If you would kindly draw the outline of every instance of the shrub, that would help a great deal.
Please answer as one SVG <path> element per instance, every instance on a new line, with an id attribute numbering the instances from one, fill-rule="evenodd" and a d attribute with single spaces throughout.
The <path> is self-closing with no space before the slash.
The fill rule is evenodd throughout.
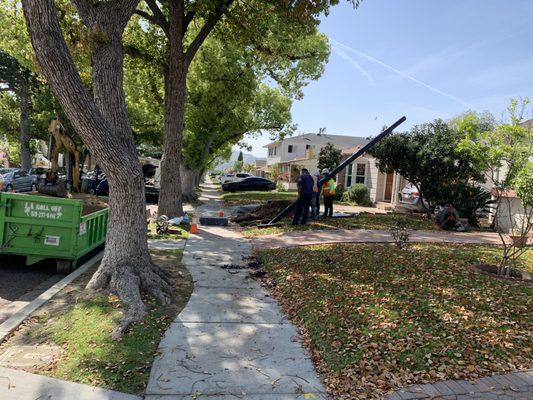
<path id="1" fill-rule="evenodd" d="M 408 226 L 408 222 L 406 218 L 401 218 L 397 220 L 395 225 L 389 229 L 390 232 L 393 237 L 395 243 L 398 248 L 402 249 L 408 244 L 410 235 L 407 229 Z"/>
<path id="2" fill-rule="evenodd" d="M 340 183 L 336 185 L 335 189 L 334 200 L 337 201 L 342 201 L 342 199 L 344 192 L 344 185 L 341 183 Z"/>
<path id="3" fill-rule="evenodd" d="M 276 188 L 277 192 L 286 192 L 287 190 L 282 180 L 278 180 L 276 183 Z"/>
<path id="4" fill-rule="evenodd" d="M 343 201 L 350 202 L 354 202 L 359 205 L 368 206 L 372 205 L 369 194 L 369 191 L 366 185 L 361 183 L 357 183 L 349 187 L 347 191 L 343 195 Z"/>

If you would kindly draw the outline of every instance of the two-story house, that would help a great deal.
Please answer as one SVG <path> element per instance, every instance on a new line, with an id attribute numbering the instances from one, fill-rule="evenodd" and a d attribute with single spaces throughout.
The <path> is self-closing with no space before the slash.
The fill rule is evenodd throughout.
<path id="1" fill-rule="evenodd" d="M 369 138 L 327 134 L 322 131 L 317 134 L 309 133 L 291 137 L 264 146 L 267 150 L 267 166 L 272 170 L 274 165 L 278 176 L 270 176 L 274 179 L 281 179 L 288 190 L 296 190 L 296 184 L 300 169 L 306 167 L 312 174 L 318 171 L 318 156 L 321 150 L 327 143 L 331 143 L 342 151 L 343 160 L 368 142 Z M 371 201 L 375 203 L 384 202 L 394 204 L 398 201 L 398 193 L 406 182 L 397 174 L 385 174 L 378 171 L 377 160 L 366 154 L 356 160 L 337 176 L 337 183 L 347 188 L 356 183 L 363 183 L 368 187 Z"/>

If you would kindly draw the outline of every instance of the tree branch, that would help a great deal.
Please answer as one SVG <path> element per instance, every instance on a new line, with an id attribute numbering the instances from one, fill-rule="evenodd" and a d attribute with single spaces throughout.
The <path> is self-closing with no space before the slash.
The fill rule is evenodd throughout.
<path id="1" fill-rule="evenodd" d="M 71 0 L 78 12 L 78 13 L 86 26 L 91 26 L 92 24 L 91 20 L 92 22 L 93 4 L 88 0 Z"/>
<path id="2" fill-rule="evenodd" d="M 234 0 L 225 0 L 220 2 L 215 11 L 206 21 L 195 38 L 193 40 L 187 50 L 185 54 L 185 64 L 187 68 L 192 61 L 196 53 L 202 44 L 214 28 L 218 22 L 229 8 Z"/>
<path id="3" fill-rule="evenodd" d="M 153 14 L 153 20 L 149 20 L 159 26 L 165 33 L 168 37 L 169 31 L 169 24 L 166 18 L 161 10 L 157 4 L 155 0 L 145 0 L 146 3 L 152 12 Z"/>
<path id="4" fill-rule="evenodd" d="M 193 9 L 186 14 L 184 15 L 183 22 L 183 32 L 185 32 L 192 21 L 193 20 L 196 13 Z"/>

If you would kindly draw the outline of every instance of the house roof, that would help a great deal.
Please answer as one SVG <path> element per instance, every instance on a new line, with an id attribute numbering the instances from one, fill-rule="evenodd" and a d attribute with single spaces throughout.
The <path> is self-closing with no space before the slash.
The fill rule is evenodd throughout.
<path id="1" fill-rule="evenodd" d="M 329 142 L 342 149 L 347 149 L 366 144 L 369 140 L 369 139 L 362 137 L 339 135 L 309 133 L 290 137 L 283 140 L 270 143 L 264 146 L 265 148 L 282 143 L 288 143 L 286 144 L 304 142 L 310 144 L 326 145 Z"/>
<path id="2" fill-rule="evenodd" d="M 528 129 L 533 129 L 533 118 L 528 120 L 527 120 L 521 123 L 520 125 L 525 128 Z"/>

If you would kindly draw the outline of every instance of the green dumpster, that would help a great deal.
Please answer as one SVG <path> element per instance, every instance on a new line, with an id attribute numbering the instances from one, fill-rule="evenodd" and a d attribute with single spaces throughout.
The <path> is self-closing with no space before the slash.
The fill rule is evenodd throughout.
<path id="1" fill-rule="evenodd" d="M 12 254 L 26 257 L 26 264 L 30 265 L 46 258 L 56 259 L 58 272 L 68 273 L 75 267 L 79 258 L 105 242 L 108 218 L 108 208 L 95 211 L 84 205 L 83 200 L 51 197 L 42 195 L 32 195 L 12 193 L 0 193 L 0 254 Z"/>

